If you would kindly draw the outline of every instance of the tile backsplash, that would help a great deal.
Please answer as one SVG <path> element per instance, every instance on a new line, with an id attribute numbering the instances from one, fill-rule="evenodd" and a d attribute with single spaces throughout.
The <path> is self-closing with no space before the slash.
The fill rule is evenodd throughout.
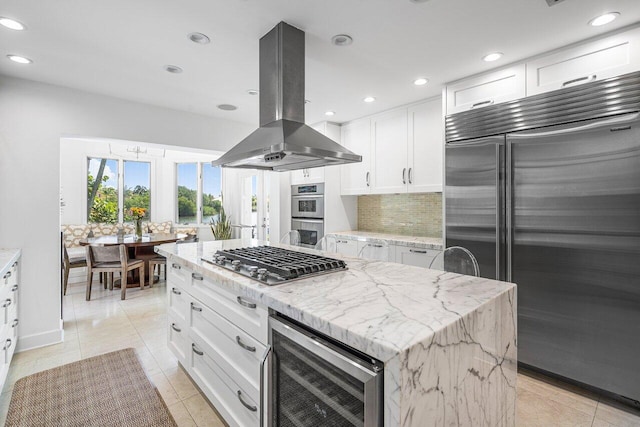
<path id="1" fill-rule="evenodd" d="M 411 194 L 364 195 L 358 197 L 358 230 L 364 231 L 426 237 L 440 237 L 442 233 L 442 193 L 417 193 Z"/>

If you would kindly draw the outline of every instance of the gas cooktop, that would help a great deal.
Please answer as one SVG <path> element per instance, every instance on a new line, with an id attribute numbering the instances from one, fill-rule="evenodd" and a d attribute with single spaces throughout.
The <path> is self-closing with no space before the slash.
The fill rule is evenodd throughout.
<path id="1" fill-rule="evenodd" d="M 203 261 L 210 263 L 252 278 L 268 285 L 275 285 L 298 279 L 314 276 L 348 269 L 344 261 L 332 258 L 270 246 L 259 246 L 217 251 L 212 257 L 202 257 Z"/>

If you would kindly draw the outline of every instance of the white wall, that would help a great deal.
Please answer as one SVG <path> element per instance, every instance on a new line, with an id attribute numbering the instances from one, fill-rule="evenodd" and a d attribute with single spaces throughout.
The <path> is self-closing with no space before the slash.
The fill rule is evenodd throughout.
<path id="1" fill-rule="evenodd" d="M 73 136 L 109 138 L 225 151 L 254 129 L 252 125 L 223 120 L 152 106 L 31 81 L 0 76 L 0 214 L 0 247 L 22 247 L 22 274 L 20 290 L 20 336 L 18 348 L 22 350 L 61 341 L 62 335 L 60 316 L 60 274 L 59 237 L 60 214 L 59 198 L 60 176 L 60 138 Z"/>

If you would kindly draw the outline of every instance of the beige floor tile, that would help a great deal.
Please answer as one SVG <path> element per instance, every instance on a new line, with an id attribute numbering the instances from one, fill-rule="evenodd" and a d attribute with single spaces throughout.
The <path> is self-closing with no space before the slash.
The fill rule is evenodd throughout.
<path id="1" fill-rule="evenodd" d="M 218 415 L 201 393 L 183 401 L 183 403 L 198 427 L 224 427 L 225 423 L 220 419 Z"/>
<path id="2" fill-rule="evenodd" d="M 640 411 L 627 407 L 615 402 L 605 402 L 601 401 L 597 406 L 596 417 L 601 426 L 603 422 L 605 422 L 617 427 L 636 427 L 640 426 Z"/>
<path id="3" fill-rule="evenodd" d="M 197 427 L 197 425 L 182 402 L 178 402 L 167 406 L 174 419 L 179 427 Z"/>
<path id="4" fill-rule="evenodd" d="M 575 387 L 563 384 L 553 384 L 535 377 L 519 374 L 518 377 L 518 389 L 525 390 L 537 394 L 544 398 L 583 412 L 593 417 L 595 413 L 598 401 L 597 397 L 585 391 L 579 390 Z"/>
<path id="5" fill-rule="evenodd" d="M 593 420 L 593 416 L 550 399 L 543 397 L 536 393 L 523 389 L 518 390 L 517 411 L 517 427 L 535 427 L 549 426 L 560 427 L 590 427 Z"/>
<path id="6" fill-rule="evenodd" d="M 159 373 L 150 377 L 151 382 L 155 385 L 164 401 L 168 406 L 181 401 L 170 382 L 163 373 Z"/>
<path id="7" fill-rule="evenodd" d="M 164 371 L 164 373 L 176 392 L 180 400 L 184 400 L 193 396 L 200 393 L 198 389 L 194 385 L 191 380 L 184 371 L 181 367 L 177 367 Z"/>
<path id="8" fill-rule="evenodd" d="M 152 353 L 153 356 L 162 370 L 165 371 L 173 369 L 179 366 L 177 358 L 173 354 L 167 347 L 163 349 L 155 349 Z"/>
<path id="9" fill-rule="evenodd" d="M 13 391 L 8 391 L 1 394 L 0 395 L 0 425 L 4 425 L 6 418 L 11 398 L 12 392 Z"/>

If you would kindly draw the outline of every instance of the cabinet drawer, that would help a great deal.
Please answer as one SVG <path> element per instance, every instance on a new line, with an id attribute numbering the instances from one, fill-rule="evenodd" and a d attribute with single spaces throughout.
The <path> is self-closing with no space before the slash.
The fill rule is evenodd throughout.
<path id="1" fill-rule="evenodd" d="M 190 347 L 190 341 L 188 337 L 188 330 L 186 327 L 186 322 L 180 320 L 169 314 L 168 321 L 168 338 L 167 340 L 169 348 L 183 366 L 187 366 L 187 358 L 191 350 Z"/>
<path id="2" fill-rule="evenodd" d="M 238 327 L 256 339 L 263 344 L 267 344 L 267 323 L 268 313 L 265 307 L 245 297 L 222 288 L 222 287 L 211 280 L 203 277 L 197 274 L 193 278 L 190 292 L 196 299 L 200 301 L 230 322 Z"/>
<path id="3" fill-rule="evenodd" d="M 260 402 L 255 400 L 240 386 L 211 358 L 209 354 L 201 348 L 197 339 L 192 341 L 192 350 L 189 357 L 189 370 L 194 380 L 220 413 L 228 424 L 232 426 L 258 426 L 260 422 L 259 416 L 260 410 Z"/>
<path id="4" fill-rule="evenodd" d="M 640 69 L 640 30 L 635 30 L 565 50 L 526 63 L 527 83 L 527 96 L 613 77 Z"/>
<path id="5" fill-rule="evenodd" d="M 265 346 L 247 334 L 207 307 L 195 301 L 192 306 L 189 328 L 191 338 L 196 341 L 201 350 L 205 352 L 238 384 L 245 390 L 254 401 L 259 399 L 260 379 L 260 361 L 266 350 Z"/>
<path id="6" fill-rule="evenodd" d="M 348 256 L 357 257 L 358 255 L 358 241 L 338 237 L 336 240 L 336 251 L 341 254 Z"/>
<path id="7" fill-rule="evenodd" d="M 188 294 L 184 289 L 184 288 L 176 285 L 171 281 L 167 283 L 167 287 L 169 304 L 169 314 L 173 316 L 178 320 L 186 324 L 188 319 L 189 311 L 190 298 Z"/>
<path id="8" fill-rule="evenodd" d="M 440 251 L 434 250 L 408 247 L 404 246 L 396 246 L 396 262 L 406 265 L 418 266 L 420 267 L 427 268 L 430 266 L 431 262 Z"/>
<path id="9" fill-rule="evenodd" d="M 521 98 L 525 96 L 525 64 L 520 65 L 470 78 L 447 86 L 446 112 L 449 114 L 470 110 Z"/>
<path id="10" fill-rule="evenodd" d="M 185 290 L 189 286 L 191 278 L 191 271 L 185 267 L 175 261 L 167 260 L 167 281 L 175 286 L 178 286 Z"/>

